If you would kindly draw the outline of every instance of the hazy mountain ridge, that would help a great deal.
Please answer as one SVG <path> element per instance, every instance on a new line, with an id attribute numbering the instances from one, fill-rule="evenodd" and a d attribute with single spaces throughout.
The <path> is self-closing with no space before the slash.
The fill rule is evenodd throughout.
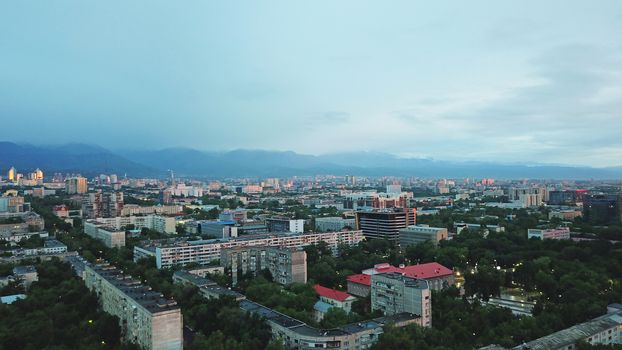
<path id="1" fill-rule="evenodd" d="M 336 175 L 387 176 L 450 177 L 534 178 L 617 179 L 622 178 L 622 167 L 600 168 L 548 165 L 531 165 L 501 164 L 490 162 L 455 162 L 416 158 L 400 158 L 386 153 L 370 152 L 362 152 L 331 154 L 317 156 L 300 154 L 290 151 L 240 150 L 221 152 L 200 151 L 192 148 L 172 148 L 142 151 L 122 150 L 113 152 L 99 146 L 75 143 L 62 145 L 46 146 L 21 145 L 9 142 L 0 142 L 0 171 L 4 174 L 10 166 L 14 166 L 20 171 L 28 171 L 38 167 L 47 172 L 79 172 L 90 175 L 105 173 L 127 174 L 131 176 L 165 176 L 169 169 L 181 176 L 216 177 L 252 177 L 310 175 L 331 174 Z"/>

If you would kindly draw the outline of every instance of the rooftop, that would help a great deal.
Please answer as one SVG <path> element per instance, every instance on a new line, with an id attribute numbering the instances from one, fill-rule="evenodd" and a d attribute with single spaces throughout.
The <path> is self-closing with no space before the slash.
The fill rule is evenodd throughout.
<path id="1" fill-rule="evenodd" d="M 144 285 L 139 281 L 132 279 L 132 277 L 124 275 L 122 271 L 108 264 L 100 264 L 94 265 L 88 264 L 89 267 L 100 276 L 137 303 L 152 313 L 174 310 L 179 308 L 174 300 L 165 299 L 162 294 L 152 291 L 151 287 Z"/>
<path id="2" fill-rule="evenodd" d="M 332 289 L 324 287 L 318 284 L 317 284 L 312 287 L 315 289 L 316 293 L 322 297 L 342 302 L 347 300 L 349 298 L 354 298 L 349 294 L 345 292 Z"/>
<path id="3" fill-rule="evenodd" d="M 36 269 L 34 266 L 30 265 L 25 265 L 27 266 L 17 266 L 13 268 L 13 273 L 16 275 L 20 275 L 30 273 L 37 273 Z"/>
<path id="4" fill-rule="evenodd" d="M 44 241 L 44 247 L 49 248 L 65 247 L 67 246 L 63 243 L 55 239 L 48 239 Z"/>
<path id="5" fill-rule="evenodd" d="M 307 336 L 320 337 L 324 336 L 331 337 L 357 333 L 371 329 L 377 329 L 382 327 L 387 324 L 397 322 L 414 321 L 420 317 L 416 315 L 407 313 L 402 313 L 391 316 L 377 318 L 345 325 L 337 328 L 329 329 L 319 329 L 308 325 L 303 322 L 278 312 L 255 302 L 248 300 L 244 300 L 240 302 L 240 307 L 247 312 L 254 313 L 272 322 L 289 329 L 299 334 Z"/>
<path id="6" fill-rule="evenodd" d="M 591 320 L 551 334 L 541 338 L 532 341 L 522 345 L 517 346 L 511 349 L 518 350 L 526 349 L 533 350 L 556 349 L 573 344 L 580 340 L 591 336 L 606 330 L 613 328 L 622 324 L 622 312 L 618 312 L 604 315 Z"/>
<path id="7" fill-rule="evenodd" d="M 393 272 L 403 274 L 409 277 L 420 279 L 429 279 L 454 275 L 452 269 L 450 269 L 436 262 L 400 267 L 393 266 L 387 263 L 374 265 L 374 268 L 368 269 L 359 274 L 351 275 L 347 277 L 347 281 L 370 286 L 371 284 L 371 275 L 381 273 Z"/>

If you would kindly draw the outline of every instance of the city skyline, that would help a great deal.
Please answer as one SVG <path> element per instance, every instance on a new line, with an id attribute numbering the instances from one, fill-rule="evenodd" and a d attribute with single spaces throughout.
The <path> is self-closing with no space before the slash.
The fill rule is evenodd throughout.
<path id="1" fill-rule="evenodd" d="M 357 151 L 378 151 L 397 155 L 448 160 L 471 160 L 519 163 L 532 162 L 600 166 L 619 166 L 622 152 L 620 109 L 621 105 L 622 49 L 616 38 L 622 36 L 622 5 L 614 1 L 600 1 L 598 7 L 587 1 L 502 3 L 488 2 L 437 4 L 402 2 L 392 5 L 357 2 L 298 4 L 208 4 L 190 1 L 182 7 L 150 2 L 128 4 L 115 2 L 93 5 L 67 1 L 50 4 L 13 3 L 4 5 L 0 15 L 0 44 L 4 54 L 0 60 L 0 116 L 13 141 L 40 144 L 61 144 L 67 141 L 95 143 L 114 150 L 127 144 L 144 149 L 179 147 L 221 151 L 235 149 L 291 150 L 305 155 Z"/>

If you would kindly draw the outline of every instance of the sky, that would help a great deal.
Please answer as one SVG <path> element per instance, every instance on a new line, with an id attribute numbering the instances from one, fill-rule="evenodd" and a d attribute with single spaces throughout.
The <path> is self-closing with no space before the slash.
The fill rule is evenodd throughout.
<path id="1" fill-rule="evenodd" d="M 266 1 L 70 1 L 5 1 L 0 3 L 0 140 L 44 144 L 87 142 L 113 149 L 157 149 L 171 147 L 190 147 L 203 150 L 257 149 L 288 150 L 309 154 L 361 151 L 387 152 L 405 157 L 422 157 L 446 160 L 472 160 L 610 166 L 622 166 L 622 2 L 618 0 L 551 1 L 366 1 L 362 0 Z"/>

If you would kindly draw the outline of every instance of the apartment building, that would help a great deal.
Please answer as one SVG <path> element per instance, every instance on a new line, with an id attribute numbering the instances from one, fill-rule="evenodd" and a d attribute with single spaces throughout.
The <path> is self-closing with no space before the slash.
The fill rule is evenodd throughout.
<path id="1" fill-rule="evenodd" d="M 124 206 L 124 197 L 122 192 L 98 192 L 94 193 L 90 193 L 82 198 L 82 211 L 85 217 L 92 219 L 97 218 L 107 218 L 120 216 Z"/>
<path id="2" fill-rule="evenodd" d="M 88 190 L 88 186 L 87 179 L 83 177 L 74 177 L 66 179 L 65 182 L 65 189 L 68 194 L 79 194 L 86 193 Z"/>
<path id="3" fill-rule="evenodd" d="M 421 325 L 425 327 L 431 327 L 432 318 L 431 305 L 431 290 L 427 281 L 411 277 L 398 272 L 382 273 L 371 275 L 371 306 L 372 310 L 380 310 L 386 315 L 392 315 L 405 312 L 421 316 Z"/>
<path id="4" fill-rule="evenodd" d="M 591 346 L 602 345 L 610 346 L 618 344 L 622 344 L 622 305 L 618 304 L 613 304 L 608 309 L 608 313 L 591 320 L 562 330 L 517 346 L 510 349 L 513 350 L 521 350 L 525 349 L 540 350 L 576 350 L 579 342 L 584 342 Z M 490 345 L 479 349 L 482 350 L 508 350 L 507 348 L 497 345 Z"/>
<path id="5" fill-rule="evenodd" d="M 125 231 L 116 229 L 108 226 L 106 224 L 100 223 L 94 220 L 88 220 L 84 222 L 84 233 L 96 239 L 100 240 L 108 247 L 112 248 L 117 247 L 121 247 L 125 246 Z"/>
<path id="6" fill-rule="evenodd" d="M 227 268 L 231 268 L 233 285 L 237 284 L 239 274 L 251 273 L 255 275 L 260 271 L 265 269 L 269 270 L 275 282 L 285 285 L 296 282 L 303 283 L 307 282 L 307 260 L 306 252 L 299 248 L 287 248 L 264 246 L 251 246 L 249 247 L 241 247 L 222 249 L 220 261 L 221 265 Z"/>
<path id="7" fill-rule="evenodd" d="M 82 264 L 82 267 L 73 267 L 83 279 L 87 288 L 95 292 L 104 311 L 119 318 L 119 322 L 124 340 L 134 343 L 147 350 L 183 350 L 183 322 L 181 310 L 175 301 L 163 298 L 162 294 L 152 291 L 150 287 L 142 284 L 128 276 L 123 275 L 121 271 L 108 264 L 101 264 L 93 265 L 74 258 L 71 265 Z"/>
<path id="8" fill-rule="evenodd" d="M 250 235 L 236 238 L 190 241 L 181 239 L 177 240 L 163 240 L 147 242 L 143 245 L 134 247 L 134 260 L 137 261 L 144 257 L 154 257 L 158 268 L 168 268 L 178 264 L 183 265 L 194 263 L 205 265 L 220 259 L 222 249 L 255 246 L 266 246 L 292 248 L 299 248 L 325 241 L 335 254 L 339 253 L 338 249 L 341 244 L 352 246 L 361 242 L 363 238 L 362 231 L 358 230 L 335 232 L 298 234 L 280 233 Z"/>
<path id="9" fill-rule="evenodd" d="M 375 344 L 384 332 L 383 328 L 388 325 L 395 327 L 402 327 L 412 324 L 421 325 L 421 317 L 408 313 L 402 313 L 358 322 L 331 329 L 320 329 L 310 326 L 303 322 L 250 300 L 242 300 L 239 307 L 245 311 L 263 317 L 271 329 L 273 339 L 281 341 L 289 349 L 336 349 L 353 350 L 368 349 Z"/>
<path id="10" fill-rule="evenodd" d="M 178 205 L 169 205 L 145 206 L 141 206 L 134 204 L 126 204 L 121 211 L 121 216 L 142 215 L 154 214 L 159 215 L 174 215 L 178 214 L 183 211 L 182 206 Z"/>
<path id="11" fill-rule="evenodd" d="M 108 218 L 97 218 L 93 221 L 112 228 L 116 230 L 120 230 L 130 225 L 133 225 L 135 229 L 147 228 L 161 233 L 172 234 L 176 234 L 176 225 L 175 218 L 157 215 L 148 215 L 144 216 L 120 216 Z"/>

